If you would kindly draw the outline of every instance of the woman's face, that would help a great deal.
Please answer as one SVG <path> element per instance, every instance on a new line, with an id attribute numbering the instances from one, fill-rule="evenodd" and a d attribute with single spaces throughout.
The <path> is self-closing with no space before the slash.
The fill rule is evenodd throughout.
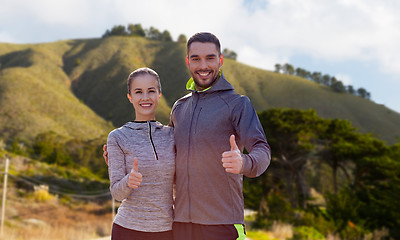
<path id="1" fill-rule="evenodd" d="M 136 76 L 131 83 L 130 89 L 130 93 L 128 93 L 128 97 L 129 101 L 133 104 L 135 110 L 136 116 L 135 120 L 140 121 L 155 120 L 155 112 L 158 105 L 161 94 L 158 89 L 159 89 L 158 83 L 157 79 L 153 76 L 149 74 L 141 74 L 143 75 Z"/>

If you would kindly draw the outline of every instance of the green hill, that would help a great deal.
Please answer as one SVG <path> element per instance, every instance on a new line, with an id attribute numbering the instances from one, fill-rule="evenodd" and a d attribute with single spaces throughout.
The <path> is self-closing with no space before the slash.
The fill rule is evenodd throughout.
<path id="1" fill-rule="evenodd" d="M 100 117 L 74 95 L 70 89 L 71 81 L 63 69 L 63 55 L 70 47 L 67 41 L 47 44 L 25 45 L 0 44 L 0 138 L 8 139 L 17 138 L 30 141 L 39 133 L 53 131 L 67 137 L 78 137 L 82 139 L 92 139 L 106 134 L 113 126 Z"/>
<path id="2" fill-rule="evenodd" d="M 134 118 L 133 108 L 126 97 L 126 79 L 130 72 L 139 67 L 148 66 L 156 70 L 161 77 L 163 94 L 157 114 L 158 120 L 167 124 L 171 107 L 175 100 L 186 93 L 185 85 L 189 75 L 184 59 L 186 52 L 186 45 L 177 43 L 153 41 L 140 37 L 109 37 L 102 39 L 91 39 L 69 40 L 50 43 L 21 45 L 17 44 L 0 44 L 0 138 L 20 137 L 29 139 L 41 132 L 52 130 L 65 136 L 92 138 L 108 133 L 111 128 L 109 121 L 116 127 Z M 280 107 L 302 109 L 315 109 L 319 116 L 326 118 L 337 118 L 350 120 L 361 132 L 370 132 L 391 144 L 400 138 L 400 114 L 373 102 L 353 95 L 334 92 L 329 88 L 295 76 L 289 76 L 255 68 L 226 58 L 222 68 L 227 79 L 234 85 L 237 92 L 248 96 L 258 112 L 273 107 Z"/>

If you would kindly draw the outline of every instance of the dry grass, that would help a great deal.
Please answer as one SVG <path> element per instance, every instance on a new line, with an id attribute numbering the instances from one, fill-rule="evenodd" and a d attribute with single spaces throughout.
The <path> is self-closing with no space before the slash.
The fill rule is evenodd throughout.
<path id="1" fill-rule="evenodd" d="M 284 240 L 293 238 L 293 229 L 292 225 L 278 222 L 274 222 L 271 230 L 272 234 L 275 239 Z"/>
<path id="2" fill-rule="evenodd" d="M 54 201 L 48 202 L 38 202 L 33 199 L 19 198 L 7 200 L 7 208 L 4 234 L 1 240 L 26 240 L 24 239 L 35 240 L 51 239 L 58 240 L 74 240 L 81 239 L 86 240 L 107 236 L 109 236 L 111 232 L 112 217 L 111 216 L 111 202 L 105 203 L 104 204 L 76 202 L 67 206 Z"/>

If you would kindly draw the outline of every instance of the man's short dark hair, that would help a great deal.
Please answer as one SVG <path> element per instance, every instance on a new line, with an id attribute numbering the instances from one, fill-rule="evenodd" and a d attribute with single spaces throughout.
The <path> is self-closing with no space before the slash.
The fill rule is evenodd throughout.
<path id="1" fill-rule="evenodd" d="M 221 51 L 220 42 L 219 40 L 214 34 L 206 32 L 200 32 L 195 34 L 191 37 L 190 38 L 187 43 L 187 53 L 189 53 L 189 49 L 192 43 L 194 42 L 209 43 L 207 42 L 213 43 L 215 44 L 219 55 L 221 55 Z"/>

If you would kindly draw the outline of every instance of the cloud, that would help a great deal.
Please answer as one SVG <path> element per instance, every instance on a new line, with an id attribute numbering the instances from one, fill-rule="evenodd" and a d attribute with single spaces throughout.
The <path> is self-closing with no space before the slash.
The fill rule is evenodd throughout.
<path id="1" fill-rule="evenodd" d="M 252 47 L 254 52 L 258 51 L 263 55 L 272 55 L 290 58 L 297 54 L 306 54 L 318 59 L 333 62 L 356 59 L 362 61 L 378 61 L 382 70 L 400 74 L 400 59 L 399 55 L 400 51 L 400 32 L 398 28 L 400 24 L 400 2 L 390 1 L 384 1 L 338 0 L 334 1 L 328 0 L 305 0 L 301 1 L 291 0 L 284 1 L 278 0 L 270 0 L 265 8 L 260 8 L 252 13 L 242 14 L 242 18 L 231 19 L 233 25 L 242 30 L 243 34 L 236 34 L 241 37 L 236 46 L 242 46 L 246 44 Z M 258 61 L 254 60 L 252 64 L 257 65 Z M 238 55 L 242 55 L 239 50 Z"/>
<path id="2" fill-rule="evenodd" d="M 400 40 L 400 2 L 389 0 L 376 1 L 372 0 L 227 0 L 216 1 L 212 0 L 203 0 L 201 4 L 195 1 L 175 0 L 166 1 L 162 0 L 143 1 L 133 0 L 88 0 L 84 1 L 72 0 L 38 0 L 34 1 L 20 0 L 2 0 L 0 11 L 0 41 L 17 39 L 18 43 L 33 39 L 45 39 L 47 35 L 53 37 L 49 41 L 66 38 L 89 37 L 100 37 L 106 30 L 116 25 L 126 25 L 130 23 L 139 23 L 146 28 L 153 26 L 161 30 L 169 30 L 174 39 L 182 33 L 188 36 L 200 31 L 210 31 L 219 36 L 223 47 L 231 49 L 237 52 L 240 60 L 252 65 L 264 68 L 273 68 L 273 63 L 304 53 L 316 59 L 333 62 L 346 60 L 377 61 L 382 71 L 400 74 L 399 44 Z"/>

